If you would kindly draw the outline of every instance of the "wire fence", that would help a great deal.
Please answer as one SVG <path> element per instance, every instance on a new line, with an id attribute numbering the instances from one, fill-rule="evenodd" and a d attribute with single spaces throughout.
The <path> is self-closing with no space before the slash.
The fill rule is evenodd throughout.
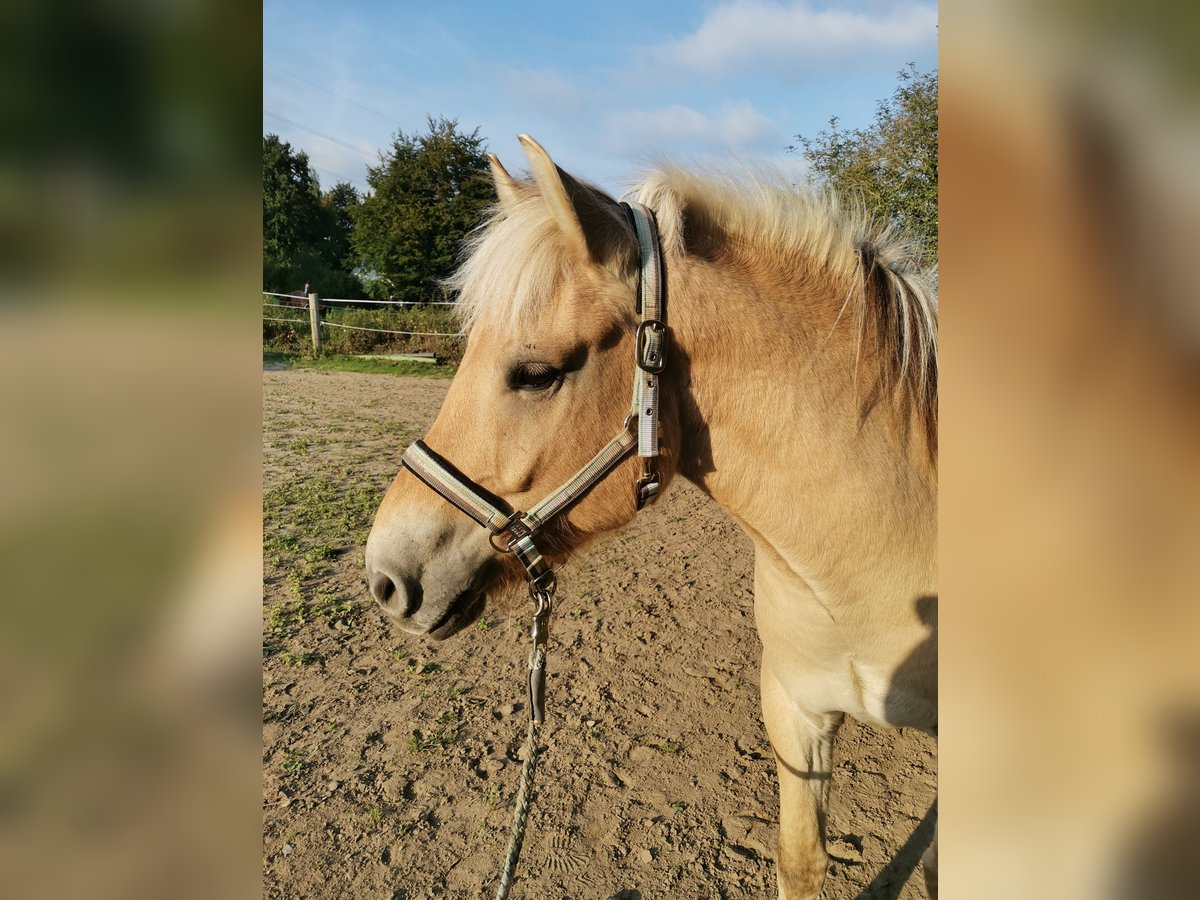
<path id="1" fill-rule="evenodd" d="M 355 298 L 332 298 L 320 297 L 320 303 L 326 303 L 386 305 L 408 308 L 432 306 L 444 306 L 448 307 L 456 305 L 454 301 L 406 301 L 387 299 L 382 300 Z M 264 296 L 295 300 L 307 302 L 307 294 L 297 293 L 292 294 L 263 291 Z"/>
<path id="2" fill-rule="evenodd" d="M 460 361 L 466 334 L 458 329 L 451 301 L 414 302 L 410 301 L 327 298 L 306 294 L 263 291 L 263 349 L 302 352 L 355 354 L 391 352 L 432 354 L 436 359 L 452 362 Z"/>
<path id="3" fill-rule="evenodd" d="M 461 337 L 465 336 L 465 332 L 455 332 L 451 333 L 443 332 L 423 332 L 391 330 L 372 328 L 350 325 L 329 321 L 325 321 L 321 324 L 331 327 L 347 329 L 359 331 L 398 335 L 415 336 L 440 337 Z"/>
<path id="4" fill-rule="evenodd" d="M 379 300 L 328 298 L 321 297 L 320 304 L 365 304 L 389 306 L 404 308 L 444 307 L 452 307 L 457 304 L 452 301 L 431 301 L 427 302 L 409 301 Z M 263 293 L 268 296 L 303 301 L 307 306 L 307 297 L 295 295 L 271 294 Z M 264 300 L 264 305 L 272 305 L 271 300 Z"/>

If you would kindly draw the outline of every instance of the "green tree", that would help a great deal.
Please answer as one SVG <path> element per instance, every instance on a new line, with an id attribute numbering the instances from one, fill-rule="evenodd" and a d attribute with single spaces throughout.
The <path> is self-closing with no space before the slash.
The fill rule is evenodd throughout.
<path id="1" fill-rule="evenodd" d="M 787 148 L 792 151 L 800 150 L 813 167 L 814 180 L 828 184 L 843 195 L 860 197 L 873 213 L 897 224 L 917 241 L 925 263 L 936 263 L 938 242 L 937 200 L 938 196 L 938 72 L 920 73 L 912 63 L 898 73 L 899 83 L 892 97 L 879 103 L 873 126 L 859 130 L 839 129 L 837 117 L 831 118 L 829 128 L 813 138 L 796 135 L 799 145 Z"/>
<path id="2" fill-rule="evenodd" d="M 294 151 L 290 144 L 281 141 L 277 135 L 271 134 L 263 136 L 263 241 L 264 263 L 284 267 L 314 247 L 323 231 L 318 180 L 304 151 Z"/>
<path id="3" fill-rule="evenodd" d="M 354 229 L 354 213 L 362 201 L 356 188 L 348 182 L 340 182 L 321 196 L 321 208 L 324 219 L 323 254 L 326 261 L 330 266 L 352 269 L 356 266 L 351 240 Z"/>
<path id="4" fill-rule="evenodd" d="M 309 162 L 307 154 L 271 134 L 263 137 L 263 284 L 265 290 L 283 292 L 301 289 L 306 282 L 327 296 L 356 297 L 362 294 L 362 285 L 352 272 L 353 262 L 350 258 L 350 237 L 353 209 L 359 202 L 357 191 L 348 183 L 339 183 L 325 195 L 321 194 L 319 181 Z"/>
<path id="5" fill-rule="evenodd" d="M 382 155 L 380 165 L 368 169 L 367 180 L 372 192 L 355 208 L 352 246 L 363 270 L 365 290 L 374 297 L 418 301 L 427 300 L 439 290 L 439 281 L 451 273 L 463 238 L 479 221 L 494 197 L 482 138 L 477 129 L 468 134 L 458 130 L 457 120 L 428 118 L 426 135 L 398 133 L 389 152 Z"/>

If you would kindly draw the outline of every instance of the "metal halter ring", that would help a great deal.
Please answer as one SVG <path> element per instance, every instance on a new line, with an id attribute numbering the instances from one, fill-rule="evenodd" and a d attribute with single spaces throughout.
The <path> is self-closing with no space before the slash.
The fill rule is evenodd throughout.
<path id="1" fill-rule="evenodd" d="M 557 581 L 555 572 L 548 568 L 538 576 L 529 580 L 528 585 L 530 595 L 537 605 L 539 615 L 544 610 L 548 614 L 552 601 L 553 595 L 557 587 Z"/>
<path id="2" fill-rule="evenodd" d="M 520 529 L 528 530 L 520 520 L 523 513 L 519 510 L 513 512 L 499 528 L 489 533 L 488 539 L 490 544 L 497 552 L 504 553 L 513 552 L 513 545 L 517 539 L 523 536 Z M 510 535 L 507 544 L 498 544 L 496 540 L 506 534 Z"/>

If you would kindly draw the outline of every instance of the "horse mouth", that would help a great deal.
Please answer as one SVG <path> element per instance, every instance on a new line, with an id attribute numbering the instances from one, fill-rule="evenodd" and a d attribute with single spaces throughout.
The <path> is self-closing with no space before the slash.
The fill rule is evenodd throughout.
<path id="1" fill-rule="evenodd" d="M 481 588 L 476 587 L 468 589 L 457 596 L 448 606 L 445 612 L 426 632 L 424 636 L 440 641 L 450 637 L 473 623 L 481 614 L 486 604 L 486 592 Z"/>

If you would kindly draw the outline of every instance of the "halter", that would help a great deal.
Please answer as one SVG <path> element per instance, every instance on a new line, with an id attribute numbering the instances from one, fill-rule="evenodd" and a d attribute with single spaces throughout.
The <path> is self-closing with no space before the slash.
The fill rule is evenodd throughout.
<path id="1" fill-rule="evenodd" d="M 662 485 L 657 466 L 660 427 L 659 376 L 665 367 L 666 327 L 664 320 L 662 262 L 656 223 L 652 211 L 639 203 L 622 203 L 632 221 L 638 242 L 640 259 L 636 309 L 641 319 L 636 331 L 634 387 L 631 409 L 619 433 L 570 479 L 526 512 L 512 509 L 510 505 L 468 477 L 419 439 L 406 450 L 401 461 L 419 480 L 481 526 L 490 530 L 489 540 L 499 552 L 514 552 L 525 568 L 535 608 L 533 631 L 535 654 L 546 643 L 556 581 L 554 573 L 533 540 L 539 531 L 597 484 L 636 449 L 642 461 L 642 473 L 635 486 L 637 510 L 655 501 Z M 544 669 L 530 677 L 531 711 L 536 722 L 541 723 L 543 715 Z"/>

